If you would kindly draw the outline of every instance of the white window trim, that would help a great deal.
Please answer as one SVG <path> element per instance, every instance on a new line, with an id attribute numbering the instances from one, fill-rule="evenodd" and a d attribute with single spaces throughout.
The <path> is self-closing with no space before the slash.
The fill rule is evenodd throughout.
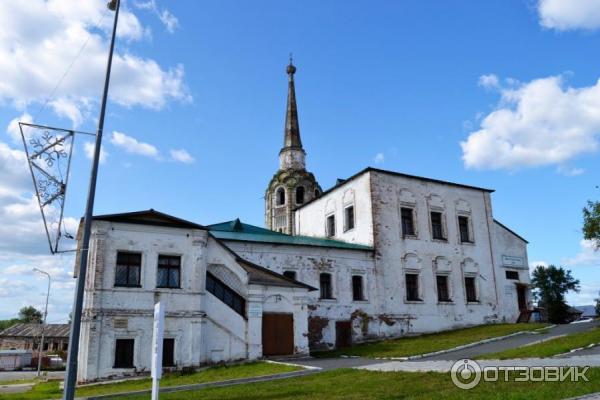
<path id="1" fill-rule="evenodd" d="M 348 203 L 344 205 L 343 210 L 343 232 L 345 233 L 354 230 L 356 227 L 356 208 L 354 204 L 355 203 Z M 351 228 L 347 228 L 347 224 L 346 211 L 349 207 L 353 207 L 353 227 Z"/>
<path id="2" fill-rule="evenodd" d="M 474 305 L 481 304 L 479 285 L 479 274 L 475 273 L 463 273 L 463 277 L 462 284 L 463 288 L 464 300 L 467 305 Z M 475 294 L 476 300 L 474 301 L 467 301 L 466 280 L 466 278 L 474 278 Z"/>
<path id="3" fill-rule="evenodd" d="M 429 206 L 428 215 L 430 235 L 431 240 L 435 242 L 448 242 L 448 235 L 446 210 L 442 208 L 435 206 Z M 431 214 L 432 212 L 436 212 L 441 214 L 441 221 L 442 235 L 443 239 L 438 239 L 433 237 L 433 228 Z"/>
<path id="4" fill-rule="evenodd" d="M 400 234 L 403 239 L 407 238 L 412 239 L 418 239 L 419 235 L 418 223 L 417 216 L 418 218 L 416 204 L 412 203 L 401 202 L 399 211 L 400 215 Z M 402 219 L 402 208 L 410 208 L 412 211 L 413 226 L 414 234 L 412 235 L 405 234 L 403 230 Z"/>
<path id="5" fill-rule="evenodd" d="M 337 231 L 337 219 L 335 213 L 336 212 L 331 212 L 325 215 L 325 236 L 328 238 L 336 237 Z M 329 229 L 329 225 L 328 221 L 330 217 L 333 217 L 333 221 L 334 221 L 333 225 L 334 229 L 333 235 L 330 234 Z"/>
<path id="6" fill-rule="evenodd" d="M 422 275 L 421 270 L 409 269 L 403 269 L 403 273 L 402 277 L 404 289 L 404 293 L 403 300 L 404 298 L 404 303 L 409 304 L 421 304 L 425 303 L 424 298 L 423 286 L 422 281 Z M 417 275 L 418 294 L 419 300 L 408 300 L 408 293 L 406 281 L 406 275 L 408 274 Z"/>
<path id="7" fill-rule="evenodd" d="M 456 219 L 457 227 L 457 242 L 460 244 L 470 245 L 474 245 L 475 243 L 474 233 L 471 213 L 463 211 L 457 211 Z M 464 242 L 461 240 L 460 229 L 460 224 L 459 217 L 467 217 L 468 238 L 469 242 Z"/>
<path id="8" fill-rule="evenodd" d="M 455 304 L 453 299 L 454 297 L 452 281 L 452 276 L 451 272 L 447 271 L 435 271 L 435 294 L 438 304 Z M 437 280 L 437 276 L 446 276 L 446 282 L 449 300 L 445 301 L 440 300 L 438 294 Z"/>

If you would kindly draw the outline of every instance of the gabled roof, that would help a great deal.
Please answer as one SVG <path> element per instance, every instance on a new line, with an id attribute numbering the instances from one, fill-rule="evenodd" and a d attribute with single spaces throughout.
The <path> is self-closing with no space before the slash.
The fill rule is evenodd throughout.
<path id="1" fill-rule="evenodd" d="M 204 226 L 163 213 L 157 211 L 153 209 L 140 211 L 123 213 L 100 215 L 94 216 L 93 219 L 96 220 L 145 225 L 162 226 L 180 228 L 198 229 L 207 230 Z"/>
<path id="2" fill-rule="evenodd" d="M 503 224 L 498 221 L 499 220 L 494 219 L 493 221 L 498 225 L 521 240 L 528 244 L 529 242 L 521 236 Z"/>
<path id="3" fill-rule="evenodd" d="M 18 323 L 0 332 L 0 337 L 37 337 L 41 335 L 42 324 L 36 323 Z M 70 324 L 46 324 L 44 330 L 44 335 L 47 337 L 63 337 L 68 338 L 70 331 Z"/>
<path id="4" fill-rule="evenodd" d="M 314 198 L 307 202 L 295 208 L 296 210 L 300 209 L 317 200 L 322 198 L 330 192 L 341 187 L 368 172 L 375 172 L 395 176 L 441 184 L 457 187 L 482 191 L 491 193 L 495 191 L 491 189 L 473 186 L 447 181 L 437 179 L 402 173 L 394 171 L 380 169 L 369 166 L 346 179 L 338 178 L 334 186 L 326 190 L 318 197 Z"/>
<path id="5" fill-rule="evenodd" d="M 289 245 L 310 246 L 344 249 L 361 250 L 371 251 L 373 248 L 369 246 L 328 239 L 305 236 L 284 234 L 241 222 L 238 218 L 234 220 L 206 226 L 212 235 L 219 239 L 244 242 L 254 242 Z"/>

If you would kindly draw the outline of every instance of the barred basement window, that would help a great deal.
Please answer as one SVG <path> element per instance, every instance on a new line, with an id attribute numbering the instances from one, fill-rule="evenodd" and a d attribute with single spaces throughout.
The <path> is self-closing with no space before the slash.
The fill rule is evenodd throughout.
<path id="1" fill-rule="evenodd" d="M 354 228 L 355 221 L 354 206 L 349 206 L 344 209 L 344 231 L 346 231 L 350 230 Z"/>
<path id="2" fill-rule="evenodd" d="M 443 302 L 447 302 L 451 301 L 450 296 L 449 298 L 448 281 L 448 276 L 444 275 L 437 275 L 436 278 L 438 298 L 438 301 Z"/>
<path id="3" fill-rule="evenodd" d="M 413 210 L 412 208 L 402 207 L 401 210 L 401 214 L 402 232 L 403 236 L 415 236 Z"/>
<path id="4" fill-rule="evenodd" d="M 332 299 L 332 293 L 331 274 L 327 273 L 321 273 L 320 276 L 320 298 L 323 299 Z"/>
<path id="5" fill-rule="evenodd" d="M 245 316 L 245 299 L 209 272 L 206 273 L 206 290 L 212 294 L 242 316 Z"/>
<path id="6" fill-rule="evenodd" d="M 115 287 L 140 287 L 140 281 L 141 261 L 142 257 L 141 253 L 125 252 L 118 252 L 117 256 L 115 274 Z"/>
<path id="7" fill-rule="evenodd" d="M 134 339 L 116 339 L 115 346 L 114 364 L 114 368 L 133 368 L 134 366 L 133 359 L 134 361 Z"/>
<path id="8" fill-rule="evenodd" d="M 159 255 L 158 261 L 157 288 L 180 288 L 180 280 L 181 256 L 175 256 Z"/>
<path id="9" fill-rule="evenodd" d="M 506 279 L 515 280 L 519 280 L 519 275 L 518 271 L 507 271 L 505 272 L 506 276 Z"/>
<path id="10" fill-rule="evenodd" d="M 407 301 L 420 301 L 419 295 L 418 274 L 405 274 L 406 288 L 406 297 Z"/>
<path id="11" fill-rule="evenodd" d="M 473 277 L 465 277 L 465 281 L 466 301 L 469 302 L 477 302 L 476 288 L 475 285 L 475 278 Z"/>
<path id="12" fill-rule="evenodd" d="M 443 232 L 442 217 L 442 213 L 440 212 L 430 212 L 431 218 L 432 239 L 442 240 L 446 240 L 445 239 Z"/>

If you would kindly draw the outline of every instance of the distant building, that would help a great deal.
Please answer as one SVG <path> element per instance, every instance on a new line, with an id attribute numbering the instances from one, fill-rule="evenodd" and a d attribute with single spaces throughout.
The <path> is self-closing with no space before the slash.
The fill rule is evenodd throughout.
<path id="1" fill-rule="evenodd" d="M 0 371 L 11 371 L 16 370 L 30 366 L 32 361 L 32 352 L 28 350 L 0 350 Z"/>
<path id="2" fill-rule="evenodd" d="M 42 324 L 36 323 L 18 323 L 0 332 L 0 350 L 31 350 L 36 358 L 42 331 Z M 44 328 L 44 341 L 43 352 L 64 351 L 68 349 L 70 324 L 47 324 Z"/>
<path id="3" fill-rule="evenodd" d="M 494 218 L 490 189 L 372 168 L 364 169 L 324 191 L 305 167 L 305 152 L 301 144 L 294 84 L 295 66 L 288 65 L 288 97 L 283 147 L 279 154 L 279 168 L 265 190 L 266 229 L 234 220 L 206 226 L 152 210 L 96 216 L 93 220 L 82 322 L 78 377 L 84 381 L 150 370 L 153 308 L 157 300 L 165 303 L 166 311 L 163 367 L 177 368 L 215 362 L 280 355 L 307 355 L 310 350 L 329 349 L 369 340 L 496 322 L 516 322 L 520 316 L 530 318 L 531 298 L 526 240 Z"/>

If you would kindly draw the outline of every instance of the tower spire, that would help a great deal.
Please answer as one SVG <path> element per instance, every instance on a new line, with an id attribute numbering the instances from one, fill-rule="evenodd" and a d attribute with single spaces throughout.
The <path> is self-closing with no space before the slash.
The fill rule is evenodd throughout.
<path id="1" fill-rule="evenodd" d="M 296 100 L 294 79 L 294 75 L 296 71 L 296 68 L 293 64 L 292 56 L 290 53 L 290 62 L 286 69 L 289 78 L 288 87 L 288 93 L 286 113 L 284 135 L 284 145 L 283 149 L 291 148 L 302 149 Z"/>

